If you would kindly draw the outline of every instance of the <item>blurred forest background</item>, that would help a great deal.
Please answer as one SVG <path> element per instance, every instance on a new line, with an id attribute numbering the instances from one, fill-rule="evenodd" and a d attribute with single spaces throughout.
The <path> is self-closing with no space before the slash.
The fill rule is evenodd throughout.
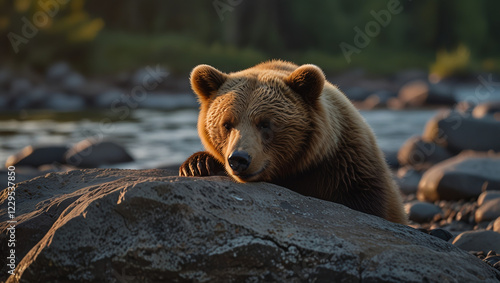
<path id="1" fill-rule="evenodd" d="M 163 0 L 85 0 L 0 0 L 0 63 L 19 69 L 28 68 L 43 73 L 53 61 L 66 61 L 85 75 L 96 76 L 131 70 L 150 64 L 164 64 L 172 74 L 186 74 L 198 63 L 212 64 L 225 71 L 237 70 L 271 58 L 281 58 L 300 63 L 313 63 L 319 65 L 328 73 L 354 68 L 362 68 L 372 74 L 389 74 L 404 68 L 419 68 L 445 76 L 467 73 L 500 71 L 500 0 L 439 0 L 399 1 L 402 8 L 401 13 L 391 15 L 391 21 L 375 36 L 370 38 L 369 44 L 358 53 L 353 53 L 349 63 L 343 55 L 340 44 L 344 42 L 354 46 L 355 26 L 364 31 L 367 23 L 374 20 L 373 12 L 387 10 L 388 4 L 396 0 L 375 0 L 371 1 L 353 0 L 322 1 L 276 0 L 187 0 L 183 1 Z"/>

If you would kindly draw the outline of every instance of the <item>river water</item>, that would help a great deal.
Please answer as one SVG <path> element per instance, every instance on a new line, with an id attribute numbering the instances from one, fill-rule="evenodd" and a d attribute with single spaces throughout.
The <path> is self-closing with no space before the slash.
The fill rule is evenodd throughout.
<path id="1" fill-rule="evenodd" d="M 31 111 L 12 114 L 0 114 L 0 163 L 4 164 L 8 156 L 17 152 L 27 145 L 58 145 L 63 144 L 72 145 L 86 138 L 104 139 L 114 141 L 122 145 L 129 151 L 136 161 L 132 163 L 116 165 L 120 168 L 154 168 L 182 163 L 188 156 L 197 151 L 202 150 L 202 146 L 197 134 L 196 125 L 198 111 L 195 107 L 179 109 L 165 110 L 139 109 L 117 115 L 108 111 L 58 112 Z M 396 152 L 405 140 L 414 135 L 421 134 L 427 121 L 436 114 L 438 110 L 409 110 L 399 111 L 383 109 L 361 112 L 373 129 L 377 137 L 379 145 L 384 151 Z"/>

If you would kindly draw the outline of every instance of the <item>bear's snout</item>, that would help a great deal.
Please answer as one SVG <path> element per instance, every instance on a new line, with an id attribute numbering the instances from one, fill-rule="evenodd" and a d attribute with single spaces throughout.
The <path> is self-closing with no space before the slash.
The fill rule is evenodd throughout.
<path id="1" fill-rule="evenodd" d="M 228 161 L 229 165 L 234 172 L 238 174 L 246 170 L 249 166 L 251 162 L 251 158 L 247 152 L 243 151 L 235 151 L 229 156 Z"/>

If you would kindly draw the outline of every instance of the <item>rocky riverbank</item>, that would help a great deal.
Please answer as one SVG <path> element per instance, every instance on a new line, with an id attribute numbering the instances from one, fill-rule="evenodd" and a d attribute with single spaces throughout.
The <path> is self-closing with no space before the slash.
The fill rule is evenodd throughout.
<path id="1" fill-rule="evenodd" d="M 350 282 L 371 281 L 398 282 L 495 282 L 500 279 L 500 272 L 471 254 L 441 239 L 403 225 L 391 223 L 380 218 L 358 212 L 337 204 L 306 197 L 277 186 L 263 183 L 237 184 L 224 177 L 198 178 L 181 178 L 166 170 L 87 169 L 51 174 L 20 183 L 16 187 L 15 253 L 17 257 L 15 275 L 8 278 L 7 282 L 139 282 L 178 281 L 220 281 L 229 282 L 252 281 L 304 281 L 327 282 L 339 280 Z M 3 191 L 1 198 L 0 248 L 5 255 L 8 238 L 7 191 Z M 8 263 L 2 258 L 2 279 L 6 279 Z"/>
<path id="2" fill-rule="evenodd" d="M 71 68 L 67 63 L 60 62 L 52 65 L 42 74 L 28 72 L 20 75 L 5 67 L 0 69 L 0 110 L 14 111 L 36 109 L 47 109 L 61 111 L 75 111 L 92 108 L 109 109 L 117 109 L 121 107 L 136 108 L 158 108 L 167 109 L 196 106 L 195 95 L 185 95 L 191 92 L 187 73 L 180 77 L 172 74 L 162 66 L 149 66 L 129 72 L 106 77 L 88 78 Z M 353 70 L 339 75 L 327 74 L 327 79 L 338 86 L 360 109 L 370 109 L 384 107 L 392 109 L 403 109 L 436 106 L 451 106 L 461 102 L 471 105 L 492 101 L 500 101 L 500 78 L 491 74 L 478 74 L 463 78 L 452 78 L 438 82 L 430 82 L 428 73 L 421 70 L 404 70 L 386 78 L 374 78 L 361 70 Z"/>

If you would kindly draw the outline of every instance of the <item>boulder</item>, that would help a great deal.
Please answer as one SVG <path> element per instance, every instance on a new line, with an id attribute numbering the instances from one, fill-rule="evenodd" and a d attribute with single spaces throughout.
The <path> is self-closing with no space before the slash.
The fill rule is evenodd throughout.
<path id="1" fill-rule="evenodd" d="M 500 217 L 500 198 L 496 198 L 496 199 L 489 200 L 485 202 L 476 210 L 475 215 L 475 219 L 477 223 L 479 223 L 485 221 L 490 221 L 494 220 L 499 217 Z"/>
<path id="2" fill-rule="evenodd" d="M 443 111 L 427 122 L 423 135 L 423 140 L 429 142 L 433 142 L 443 146 L 452 152 L 459 152 L 463 150 L 488 151 L 491 150 L 496 151 L 500 151 L 500 122 L 486 119 L 476 119 L 467 115 L 463 115 L 456 111 Z"/>
<path id="3" fill-rule="evenodd" d="M 409 165 L 418 170 L 425 170 L 429 168 L 433 165 L 449 158 L 453 156 L 447 149 L 443 147 L 432 142 L 423 141 L 421 137 L 415 136 L 409 139 L 403 144 L 398 153 L 398 160 L 401 165 Z"/>
<path id="4" fill-rule="evenodd" d="M 58 84 L 68 75 L 73 72 L 73 71 L 69 64 L 65 62 L 57 62 L 49 67 L 46 72 L 46 81 L 51 84 Z"/>
<path id="5" fill-rule="evenodd" d="M 404 166 L 406 167 L 401 167 L 397 172 L 397 178 L 396 180 L 399 187 L 402 193 L 406 195 L 413 194 L 417 193 L 419 183 L 422 177 L 422 173 L 419 172 L 408 166 Z"/>
<path id="6" fill-rule="evenodd" d="M 431 203 L 418 201 L 412 201 L 412 202 L 405 204 L 405 210 L 409 217 L 409 219 L 418 223 L 423 223 L 428 222 L 433 219 L 435 215 L 442 213 L 441 207 L 435 205 Z"/>
<path id="7" fill-rule="evenodd" d="M 424 105 L 454 105 L 456 102 L 453 92 L 453 88 L 451 85 L 444 83 L 431 84 L 423 80 L 416 80 L 407 83 L 400 88 L 398 95 L 399 100 L 405 105 L 411 107 L 420 107 Z"/>
<path id="8" fill-rule="evenodd" d="M 500 233 L 488 230 L 478 230 L 474 231 L 470 231 L 464 232 L 455 237 L 452 241 L 454 245 L 464 250 L 469 251 L 482 251 L 486 253 L 491 250 L 500 250 Z"/>
<path id="9" fill-rule="evenodd" d="M 387 163 L 391 169 L 398 169 L 400 166 L 399 162 L 397 158 L 397 152 L 395 151 L 388 151 L 384 150 L 383 152 L 384 152 L 385 159 Z"/>
<path id="10" fill-rule="evenodd" d="M 472 255 L 453 246 L 447 242 L 407 226 L 392 223 L 380 218 L 349 209 L 341 205 L 300 195 L 284 188 L 264 183 L 238 184 L 224 177 L 190 178 L 168 176 L 171 172 L 160 170 L 91 169 L 49 174 L 17 185 L 16 196 L 18 200 L 16 234 L 19 238 L 16 254 L 19 258 L 15 275 L 8 278 L 7 282 L 117 282 L 126 278 L 126 282 L 157 282 L 192 281 L 239 282 L 253 281 L 296 282 L 302 281 L 323 282 L 341 281 L 350 282 L 444 282 L 494 281 L 500 279 L 500 273 Z M 0 249 L 5 249 L 7 222 L 2 222 L 0 228 Z M 7 221 L 5 191 L 0 202 L 0 221 Z M 5 261 L 2 265 L 1 280 L 7 275 Z"/>
<path id="11" fill-rule="evenodd" d="M 82 168 L 95 168 L 101 166 L 130 162 L 134 160 L 129 153 L 122 146 L 110 141 L 97 141 L 93 139 L 86 139 L 73 146 L 65 155 L 65 163 Z"/>
<path id="12" fill-rule="evenodd" d="M 500 154 L 469 152 L 465 152 L 457 156 L 436 164 L 424 173 L 420 182 L 417 194 L 418 200 L 433 202 L 437 200 L 455 200 L 476 198 L 485 190 L 493 190 L 500 187 L 500 175 L 498 169 L 500 166 Z"/>
<path id="13" fill-rule="evenodd" d="M 83 110 L 86 106 L 86 102 L 84 98 L 79 96 L 73 95 L 68 95 L 61 93 L 56 93 L 49 96 L 44 106 L 49 109 L 61 111 L 74 111 Z"/>
<path id="14" fill-rule="evenodd" d="M 344 89 L 343 90 L 347 97 L 352 101 L 364 101 L 371 93 L 371 91 L 364 88 L 358 87 L 354 86 L 356 87 L 352 87 Z"/>
<path id="15" fill-rule="evenodd" d="M 38 167 L 42 165 L 56 163 L 60 164 L 65 162 L 64 159 L 64 155 L 69 150 L 67 146 L 62 145 L 60 146 L 28 146 L 24 148 L 19 152 L 13 155 L 9 156 L 5 164 L 5 167 L 14 166 L 23 166 Z"/>

